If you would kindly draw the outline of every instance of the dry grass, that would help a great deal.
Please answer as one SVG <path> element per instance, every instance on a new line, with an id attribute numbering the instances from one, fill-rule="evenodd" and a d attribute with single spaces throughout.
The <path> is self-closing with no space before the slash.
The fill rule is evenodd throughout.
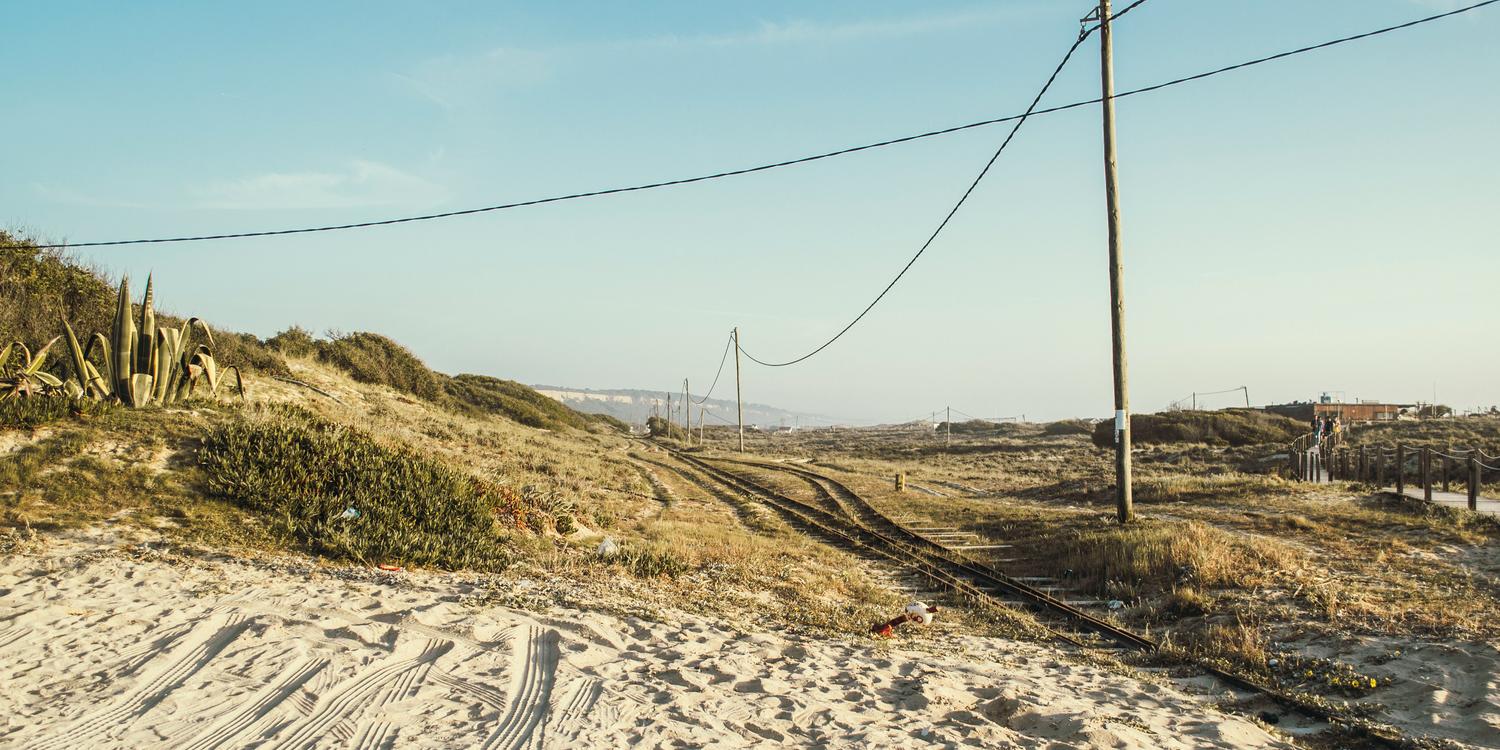
<path id="1" fill-rule="evenodd" d="M 1081 533 L 1057 550 L 1051 564 L 1058 569 L 1072 571 L 1072 580 L 1081 590 L 1107 593 L 1128 590 L 1137 596 L 1158 596 L 1183 585 L 1208 590 L 1231 588 L 1247 589 L 1263 584 L 1272 574 L 1288 571 L 1304 564 L 1299 553 L 1270 539 L 1247 540 L 1199 522 L 1163 522 L 1146 520 L 1126 526 L 1112 525 Z"/>

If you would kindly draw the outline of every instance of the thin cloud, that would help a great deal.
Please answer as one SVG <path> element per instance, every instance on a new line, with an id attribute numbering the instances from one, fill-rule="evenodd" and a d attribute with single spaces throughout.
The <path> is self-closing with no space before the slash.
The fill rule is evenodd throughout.
<path id="1" fill-rule="evenodd" d="M 388 165 L 372 161 L 354 160 L 346 170 L 329 172 L 275 172 L 209 184 L 195 189 L 198 208 L 240 210 L 315 209 L 361 207 L 432 205 L 443 200 L 448 192 L 441 186 Z"/>
<path id="2" fill-rule="evenodd" d="M 802 19 L 763 21 L 753 28 L 720 33 L 651 36 L 541 48 L 499 47 L 478 54 L 462 55 L 447 54 L 424 61 L 407 71 L 391 74 L 396 85 L 447 110 L 470 104 L 496 91 L 530 88 L 550 81 L 560 68 L 579 58 L 657 51 L 676 51 L 869 42 L 983 27 L 1038 12 L 1037 6 L 969 9 L 944 13 L 885 19 L 826 22 Z"/>

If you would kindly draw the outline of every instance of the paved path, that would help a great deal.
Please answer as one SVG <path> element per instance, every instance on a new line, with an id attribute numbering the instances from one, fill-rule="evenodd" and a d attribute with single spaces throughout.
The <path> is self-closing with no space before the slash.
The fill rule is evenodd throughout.
<path id="1" fill-rule="evenodd" d="M 1468 505 L 1467 494 L 1462 492 L 1444 492 L 1435 488 L 1432 494 L 1434 503 L 1458 508 L 1467 509 Z M 1478 512 L 1500 515 L 1500 500 L 1489 499 L 1481 496 L 1477 501 L 1477 508 Z M 1406 484 L 1404 496 L 1420 500 L 1424 498 L 1422 487 Z M 1394 493 L 1395 487 L 1387 487 L 1387 491 Z"/>

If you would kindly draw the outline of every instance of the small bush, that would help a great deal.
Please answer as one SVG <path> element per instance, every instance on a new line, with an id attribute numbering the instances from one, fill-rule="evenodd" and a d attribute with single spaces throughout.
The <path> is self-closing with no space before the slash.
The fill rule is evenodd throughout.
<path id="1" fill-rule="evenodd" d="M 357 332 L 332 338 L 319 347 L 319 359 L 343 369 L 358 382 L 388 386 L 429 401 L 441 402 L 445 396 L 442 380 L 409 350 L 387 337 L 367 332 Z"/>
<path id="2" fill-rule="evenodd" d="M 1235 409 L 1218 411 L 1183 411 L 1154 414 L 1133 414 L 1130 419 L 1131 439 L 1136 444 L 1201 443 L 1238 446 L 1288 442 L 1307 432 L 1307 426 L 1291 418 L 1251 409 Z M 1106 420 L 1094 425 L 1092 442 L 1099 447 L 1112 447 L 1114 443 L 1114 421 Z"/>
<path id="3" fill-rule="evenodd" d="M 211 491 L 269 515 L 280 528 L 311 547 L 315 552 L 370 563 L 392 562 L 453 568 L 483 566 L 497 561 L 497 510 L 513 523 L 526 513 L 517 496 L 411 451 L 384 447 L 361 432 L 324 421 L 297 407 L 276 407 L 269 416 L 235 420 L 211 432 L 198 455 Z"/>
<path id="4" fill-rule="evenodd" d="M 319 349 L 319 344 L 308 330 L 295 325 L 263 341 L 264 345 L 290 357 L 308 357 L 316 355 Z"/>
<path id="5" fill-rule="evenodd" d="M 1094 431 L 1094 427 L 1084 420 L 1063 420 L 1055 422 L 1047 423 L 1043 428 L 1043 434 L 1049 436 L 1089 435 Z"/>
<path id="6" fill-rule="evenodd" d="M 589 423 L 585 416 L 523 384 L 482 375 L 462 374 L 446 380 L 442 386 L 458 410 L 474 413 L 496 413 L 528 426 L 547 429 L 559 429 L 566 426 L 586 429 Z"/>

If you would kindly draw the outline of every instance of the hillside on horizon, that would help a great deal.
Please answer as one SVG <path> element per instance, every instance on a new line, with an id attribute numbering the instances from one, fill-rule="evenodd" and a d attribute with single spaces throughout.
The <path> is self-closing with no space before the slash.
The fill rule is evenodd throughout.
<path id="1" fill-rule="evenodd" d="M 662 408 L 666 400 L 666 392 L 640 389 L 597 389 L 538 384 L 532 384 L 532 388 L 543 395 L 556 399 L 573 410 L 586 413 L 607 415 L 628 423 L 642 425 Z M 865 421 L 839 419 L 825 415 L 779 408 L 771 405 L 746 402 L 745 407 L 745 425 L 766 429 L 781 426 L 811 426 L 846 425 Z M 708 415 L 704 421 L 708 424 L 736 424 L 736 402 L 732 399 L 711 398 L 704 402 Z M 674 411 L 681 395 L 680 391 L 672 394 Z M 691 394 L 694 399 L 702 398 L 701 394 Z M 694 424 L 698 418 L 695 411 Z"/>

